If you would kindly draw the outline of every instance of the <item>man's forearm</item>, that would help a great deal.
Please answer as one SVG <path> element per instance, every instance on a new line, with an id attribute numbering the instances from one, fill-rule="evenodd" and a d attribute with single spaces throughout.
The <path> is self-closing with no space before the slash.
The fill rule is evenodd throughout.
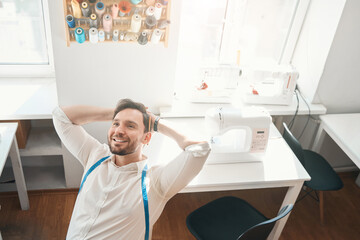
<path id="1" fill-rule="evenodd" d="M 184 149 L 188 146 L 190 145 L 205 142 L 203 141 L 195 141 L 190 139 L 179 132 L 173 128 L 169 126 L 170 125 L 166 123 L 166 120 L 161 119 L 158 123 L 158 124 L 157 128 L 158 132 L 171 138 L 175 140 L 179 146 L 180 148 Z"/>
<path id="2" fill-rule="evenodd" d="M 107 108 L 92 106 L 80 105 L 77 105 L 73 106 L 61 107 L 61 108 L 67 116 L 72 123 L 78 125 L 82 125 L 93 122 L 102 121 L 111 121 L 114 113 L 114 109 L 112 108 Z"/>

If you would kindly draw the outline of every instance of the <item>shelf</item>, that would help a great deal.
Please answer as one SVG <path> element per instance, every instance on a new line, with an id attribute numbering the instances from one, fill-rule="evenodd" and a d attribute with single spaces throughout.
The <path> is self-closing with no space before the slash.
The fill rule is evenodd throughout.
<path id="1" fill-rule="evenodd" d="M 25 149 L 20 149 L 20 156 L 43 156 L 62 155 L 62 151 L 61 142 L 55 131 L 54 127 L 35 127 L 30 130 L 30 134 Z"/>
<path id="2" fill-rule="evenodd" d="M 50 167 L 23 167 L 23 169 L 27 190 L 55 189 L 62 189 L 66 188 L 64 170 L 63 166 L 52 166 Z M 8 181 L 14 179 L 13 172 L 11 167 L 5 167 L 0 179 L 0 182 Z M 0 183 L 0 192 L 7 192 L 16 191 L 16 186 L 15 182 L 13 183 Z"/>

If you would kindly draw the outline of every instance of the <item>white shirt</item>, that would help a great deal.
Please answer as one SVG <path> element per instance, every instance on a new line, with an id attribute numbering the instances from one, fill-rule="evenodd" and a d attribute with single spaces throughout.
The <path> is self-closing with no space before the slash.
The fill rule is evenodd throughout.
<path id="1" fill-rule="evenodd" d="M 111 154 L 109 146 L 101 143 L 91 136 L 80 126 L 72 124 L 60 107 L 56 107 L 53 112 L 53 119 L 55 128 L 60 138 L 69 151 L 79 160 L 84 167 L 84 175 L 91 166 L 103 157 L 110 156 L 88 176 L 77 198 L 72 215 L 66 239 L 118 239 L 131 240 L 144 239 L 145 233 L 145 218 L 141 187 L 141 174 L 147 160 L 128 164 L 120 167 L 115 164 L 115 156 Z M 165 165 L 152 166 L 147 172 L 146 179 L 146 188 L 148 196 L 150 231 L 150 239 L 153 225 L 159 217 L 167 201 L 184 187 L 198 174 L 205 162 L 210 151 L 209 143 L 202 143 L 189 146 L 173 160 Z"/>

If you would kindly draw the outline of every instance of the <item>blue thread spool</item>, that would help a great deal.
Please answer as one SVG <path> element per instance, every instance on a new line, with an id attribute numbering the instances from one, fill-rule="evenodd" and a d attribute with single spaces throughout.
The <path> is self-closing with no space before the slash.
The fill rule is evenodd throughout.
<path id="1" fill-rule="evenodd" d="M 74 28 L 75 26 L 75 21 L 73 16 L 71 15 L 67 15 L 66 18 L 67 23 L 69 27 L 70 28 Z"/>
<path id="2" fill-rule="evenodd" d="M 79 27 L 77 28 L 76 28 L 74 32 L 75 32 L 75 38 L 78 43 L 82 43 L 85 42 L 85 34 L 84 30 L 80 27 Z"/>
<path id="3" fill-rule="evenodd" d="M 100 2 L 97 2 L 96 5 L 96 9 L 101 10 L 105 9 L 104 8 L 104 3 Z"/>
<path id="4" fill-rule="evenodd" d="M 140 3 L 142 0 L 131 0 L 131 3 L 135 5 Z"/>

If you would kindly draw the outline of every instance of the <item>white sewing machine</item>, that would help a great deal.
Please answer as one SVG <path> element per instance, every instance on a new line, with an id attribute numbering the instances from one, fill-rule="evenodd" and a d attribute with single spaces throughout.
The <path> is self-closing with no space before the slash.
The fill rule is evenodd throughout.
<path id="1" fill-rule="evenodd" d="M 257 161 L 261 161 L 266 150 L 269 136 L 271 117 L 268 112 L 258 107 L 234 108 L 225 108 L 219 107 L 209 109 L 206 114 L 205 121 L 206 128 L 211 137 L 210 143 L 212 150 L 206 163 L 209 164 L 242 162 Z"/>
<path id="2" fill-rule="evenodd" d="M 245 90 L 243 94 L 243 98 L 244 102 L 248 103 L 257 104 L 267 104 L 286 105 L 290 105 L 292 101 L 296 84 L 299 74 L 294 67 L 290 65 L 284 66 L 277 66 L 270 69 L 263 69 L 253 70 L 249 72 L 247 77 L 249 82 L 248 86 Z"/>

